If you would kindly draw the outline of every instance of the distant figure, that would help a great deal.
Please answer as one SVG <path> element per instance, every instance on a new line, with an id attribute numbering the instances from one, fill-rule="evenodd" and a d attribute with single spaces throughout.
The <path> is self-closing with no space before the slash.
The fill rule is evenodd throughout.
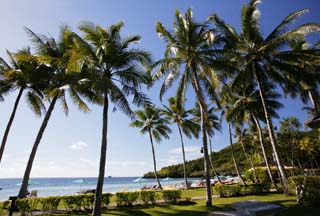
<path id="1" fill-rule="evenodd" d="M 26 194 L 26 196 L 29 197 L 30 193 L 27 189 Z"/>

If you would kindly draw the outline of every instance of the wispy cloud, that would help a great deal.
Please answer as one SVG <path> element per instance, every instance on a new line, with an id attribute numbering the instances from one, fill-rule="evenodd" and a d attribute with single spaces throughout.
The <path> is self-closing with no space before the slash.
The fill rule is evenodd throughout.
<path id="1" fill-rule="evenodd" d="M 70 149 L 75 150 L 84 150 L 89 146 L 83 141 L 77 141 L 77 142 L 69 146 Z"/>
<path id="2" fill-rule="evenodd" d="M 161 160 L 160 158 L 159 162 L 161 163 L 161 166 L 163 166 L 175 164 L 182 163 L 182 148 L 180 147 L 178 148 L 174 148 L 168 151 L 168 157 L 165 157 L 167 158 Z M 202 157 L 202 155 L 200 152 L 201 147 L 199 146 L 186 146 L 185 149 L 186 160 L 190 160 Z"/>

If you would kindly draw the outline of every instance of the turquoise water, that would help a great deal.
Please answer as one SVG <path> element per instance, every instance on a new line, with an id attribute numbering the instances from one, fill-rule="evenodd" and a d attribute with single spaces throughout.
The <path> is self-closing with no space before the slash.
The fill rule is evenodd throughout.
<path id="1" fill-rule="evenodd" d="M 86 178 L 80 177 L 78 178 L 32 178 L 33 185 L 29 185 L 28 191 L 36 190 L 39 197 L 45 196 L 66 195 L 71 195 L 76 193 L 81 190 L 94 189 L 96 188 L 97 178 Z M 128 191 L 140 189 L 142 186 L 146 185 L 148 186 L 156 184 L 156 179 L 147 179 L 143 182 L 139 183 L 132 182 L 138 177 L 113 177 L 111 178 L 105 178 L 103 192 L 109 192 Z M 7 179 L 0 179 L 0 188 L 2 188 L 0 191 L 0 201 L 7 200 L 11 196 L 16 196 L 20 188 L 19 183 L 23 180 L 19 178 L 9 178 Z M 168 181 L 162 181 L 162 185 L 165 186 L 171 184 L 178 184 L 184 181 L 182 179 L 171 179 Z M 79 179 L 84 179 L 88 182 L 85 184 L 74 183 L 72 182 Z"/>

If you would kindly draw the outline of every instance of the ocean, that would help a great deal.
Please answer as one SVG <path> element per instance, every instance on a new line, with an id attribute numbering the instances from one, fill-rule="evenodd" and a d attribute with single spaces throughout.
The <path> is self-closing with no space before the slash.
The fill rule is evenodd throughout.
<path id="1" fill-rule="evenodd" d="M 75 194 L 81 190 L 94 189 L 96 188 L 97 178 L 77 177 L 79 178 L 32 178 L 30 182 L 33 183 L 28 186 L 28 191 L 37 190 L 38 197 L 49 196 L 66 195 L 70 195 Z M 148 186 L 157 184 L 155 179 L 145 179 L 142 183 L 136 182 L 132 182 L 138 177 L 112 177 L 110 178 L 105 178 L 103 192 L 109 192 L 113 193 L 121 191 L 128 191 L 137 190 L 146 185 Z M 0 201 L 7 200 L 11 196 L 16 196 L 20 188 L 21 178 L 0 178 Z M 160 181 L 163 186 L 174 184 L 178 184 L 184 181 L 182 179 L 171 179 L 168 181 Z M 86 180 L 86 183 L 82 184 L 72 182 L 81 179 Z"/>

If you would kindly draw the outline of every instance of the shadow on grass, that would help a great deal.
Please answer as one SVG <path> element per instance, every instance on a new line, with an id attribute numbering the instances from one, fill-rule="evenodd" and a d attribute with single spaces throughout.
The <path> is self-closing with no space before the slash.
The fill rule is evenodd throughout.
<path id="1" fill-rule="evenodd" d="M 276 215 L 279 216 L 302 216 L 300 215 L 307 216 L 314 216 L 319 215 L 320 210 L 320 206 L 314 207 L 309 206 L 301 205 L 296 204 L 296 205 L 291 206 L 287 208 L 283 211 Z"/>

